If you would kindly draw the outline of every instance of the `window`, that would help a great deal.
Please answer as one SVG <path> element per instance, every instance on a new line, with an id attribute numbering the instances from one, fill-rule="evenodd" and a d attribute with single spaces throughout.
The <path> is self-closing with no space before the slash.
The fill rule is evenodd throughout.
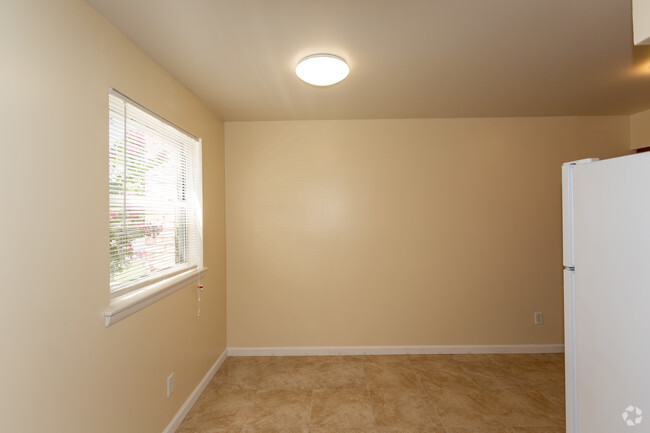
<path id="1" fill-rule="evenodd" d="M 121 294 L 135 290 L 202 266 L 201 197 L 201 141 L 197 139 L 111 88 L 109 95 L 109 191 L 110 293 Z"/>

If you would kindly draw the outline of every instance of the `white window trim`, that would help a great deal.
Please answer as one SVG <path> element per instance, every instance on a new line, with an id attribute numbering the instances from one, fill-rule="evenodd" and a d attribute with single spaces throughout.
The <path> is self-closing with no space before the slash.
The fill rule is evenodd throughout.
<path id="1" fill-rule="evenodd" d="M 111 300 L 108 309 L 104 310 L 105 326 L 108 327 L 143 309 L 152 304 L 195 282 L 204 277 L 207 268 L 196 269 L 196 268 L 149 285 L 116 297 Z"/>
<path id="2" fill-rule="evenodd" d="M 197 177 L 202 180 L 196 185 L 195 191 L 201 212 L 197 212 L 199 261 L 198 266 L 182 272 L 173 272 L 170 276 L 159 278 L 144 286 L 137 284 L 131 287 L 111 293 L 109 306 L 104 312 L 105 326 L 108 327 L 151 305 L 156 302 L 203 278 L 208 268 L 203 266 L 204 253 L 203 212 L 203 206 L 202 139 L 196 137 L 164 118 L 155 113 L 109 86 L 109 91 L 117 93 L 150 114 L 171 125 L 198 140 L 198 157 L 201 162 L 198 167 Z"/>

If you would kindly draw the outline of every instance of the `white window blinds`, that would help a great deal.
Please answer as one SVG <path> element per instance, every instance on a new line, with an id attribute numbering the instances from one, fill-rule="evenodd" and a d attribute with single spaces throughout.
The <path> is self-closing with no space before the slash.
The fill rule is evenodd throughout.
<path id="1" fill-rule="evenodd" d="M 109 220 L 110 242 L 110 293 L 126 291 L 147 285 L 177 273 L 202 266 L 201 199 L 201 142 L 111 88 L 109 95 Z"/>

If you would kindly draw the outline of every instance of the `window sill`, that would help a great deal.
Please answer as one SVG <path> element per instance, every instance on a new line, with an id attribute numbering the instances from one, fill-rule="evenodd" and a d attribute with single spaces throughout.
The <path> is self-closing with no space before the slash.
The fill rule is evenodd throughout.
<path id="1" fill-rule="evenodd" d="M 168 296 L 195 281 L 200 277 L 202 278 L 207 270 L 207 268 L 195 269 L 174 276 L 120 296 L 116 297 L 110 301 L 109 307 L 104 311 L 105 323 L 106 327 L 110 326 L 127 317 Z"/>

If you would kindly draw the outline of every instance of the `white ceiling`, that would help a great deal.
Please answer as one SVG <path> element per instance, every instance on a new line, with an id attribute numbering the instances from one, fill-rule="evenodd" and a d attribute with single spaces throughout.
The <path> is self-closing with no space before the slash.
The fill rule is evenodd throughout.
<path id="1" fill-rule="evenodd" d="M 631 0 L 173 0 L 87 0 L 91 5 L 227 121 L 258 120 L 530 116 L 630 114 L 650 108 L 650 47 L 633 47 Z M 328 88 L 315 88 L 297 79 L 293 68 L 302 57 L 319 52 L 333 53 L 347 59 L 352 71 L 344 82 Z"/>

